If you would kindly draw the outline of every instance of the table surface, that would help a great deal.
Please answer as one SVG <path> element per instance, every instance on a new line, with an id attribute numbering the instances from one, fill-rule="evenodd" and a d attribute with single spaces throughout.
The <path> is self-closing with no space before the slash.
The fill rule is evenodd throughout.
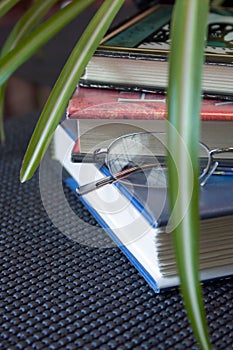
<path id="1" fill-rule="evenodd" d="M 1 220 L 0 224 L 1 245 L 0 264 L 1 268 L 0 323 L 0 349 L 178 349 L 198 349 L 187 320 L 180 294 L 178 289 L 163 291 L 156 295 L 119 249 L 111 244 L 107 236 L 73 193 L 64 185 L 64 192 L 70 207 L 80 219 L 78 226 L 70 220 L 64 220 L 65 211 L 62 205 L 61 194 L 56 191 L 57 162 L 49 161 L 46 172 L 47 186 L 42 186 L 38 175 L 42 172 L 38 170 L 31 180 L 21 185 L 19 179 L 19 171 L 25 150 L 37 118 L 37 114 L 8 119 L 5 124 L 7 137 L 6 145 L 0 147 L 0 169 L 1 183 L 0 200 Z M 233 349 L 233 278 L 204 283 L 203 291 L 211 338 L 215 349 Z M 55 211 L 58 229 L 48 216 L 40 195 L 45 191 Z M 76 242 L 64 235 L 65 229 L 79 233 Z M 98 248 L 100 241 L 104 246 Z"/>

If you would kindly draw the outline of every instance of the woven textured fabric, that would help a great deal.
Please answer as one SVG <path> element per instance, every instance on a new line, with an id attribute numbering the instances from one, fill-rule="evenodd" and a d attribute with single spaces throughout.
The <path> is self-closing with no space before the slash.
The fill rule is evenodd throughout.
<path id="1" fill-rule="evenodd" d="M 79 219 L 79 236 L 75 241 L 67 237 L 62 230 L 57 228 L 48 216 L 41 199 L 38 170 L 31 180 L 23 184 L 19 183 L 19 172 L 24 152 L 35 124 L 36 116 L 32 115 L 23 118 L 14 118 L 6 121 L 7 143 L 0 148 L 0 168 L 1 188 L 0 192 L 1 228 L 0 264 L 1 268 L 0 283 L 1 292 L 0 299 L 0 349 L 107 349 L 159 349 L 199 349 L 192 334 L 178 289 L 163 291 L 156 295 L 136 270 L 117 247 L 113 245 L 105 233 L 74 194 L 64 185 L 64 192 L 71 209 Z M 205 283 L 203 289 L 204 298 L 213 349 L 233 349 L 233 278 L 229 278 Z M 56 213 L 58 217 L 58 225 L 69 225 L 69 232 L 75 232 L 72 222 L 64 220 L 62 203 L 54 188 L 53 177 L 56 172 L 56 161 L 47 167 L 48 181 L 46 192 L 51 202 L 56 204 Z M 104 246 L 98 249 L 101 240 Z"/>

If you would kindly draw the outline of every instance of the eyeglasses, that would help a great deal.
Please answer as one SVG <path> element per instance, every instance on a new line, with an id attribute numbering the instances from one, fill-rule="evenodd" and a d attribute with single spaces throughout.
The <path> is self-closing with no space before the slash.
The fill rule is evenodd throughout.
<path id="1" fill-rule="evenodd" d="M 80 186 L 77 190 L 78 195 L 83 195 L 109 184 L 117 182 L 123 182 L 131 183 L 135 186 L 160 187 L 167 187 L 167 181 L 166 154 L 167 153 L 166 144 L 166 133 L 146 132 L 140 132 L 122 136 L 113 141 L 107 149 L 99 149 L 94 152 L 94 162 L 99 162 L 100 156 L 105 158 L 105 164 L 107 167 L 110 175 L 96 181 Z M 215 156 L 225 153 L 233 152 L 233 147 L 225 148 L 219 148 L 211 150 L 204 144 L 199 142 L 200 174 L 199 177 L 201 186 L 204 186 L 207 181 L 212 174 L 224 175 L 233 174 L 232 159 L 224 157 L 220 160 L 215 158 Z"/>

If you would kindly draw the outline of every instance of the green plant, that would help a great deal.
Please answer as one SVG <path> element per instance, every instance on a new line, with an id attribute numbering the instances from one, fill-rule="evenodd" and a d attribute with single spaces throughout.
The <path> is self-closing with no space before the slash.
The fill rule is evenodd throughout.
<path id="1" fill-rule="evenodd" d="M 168 96 L 168 117 L 171 125 L 168 131 L 168 149 L 173 150 L 169 157 L 169 178 L 171 203 L 173 210 L 174 238 L 177 261 L 184 300 L 195 335 L 202 349 L 211 349 L 208 335 L 198 275 L 198 251 L 199 229 L 198 206 L 198 162 L 197 147 L 199 139 L 199 115 L 201 96 L 201 82 L 206 25 L 209 4 L 208 0 L 176 0 L 172 24 L 172 46 L 170 58 L 170 66 Z M 85 67 L 124 1 L 125 0 L 105 0 L 88 26 L 86 30 L 74 49 L 62 71 L 43 110 L 30 142 L 22 165 L 20 177 L 22 182 L 28 180 L 33 175 L 41 160 L 51 140 L 54 131 L 62 116 L 74 89 Z M 0 92 L 1 118 L 5 87 L 7 81 L 14 71 L 64 26 L 87 7 L 92 4 L 94 0 L 75 0 L 42 23 L 41 19 L 48 10 L 56 1 L 52 0 L 36 0 L 28 11 L 20 20 L 11 34 L 1 52 L 0 65 L 0 80 L 1 88 Z M 6 0 L 1 2 L 0 10 L 1 17 L 20 0 Z M 192 187 L 191 200 L 189 204 L 190 190 L 190 183 Z M 174 225 L 179 218 L 183 218 L 178 225 Z M 192 166 L 189 166 L 190 158 Z M 182 151 L 187 148 L 187 152 Z M 182 186 L 179 185 L 182 180 Z"/>
<path id="2" fill-rule="evenodd" d="M 181 220 L 175 227 L 174 238 L 177 262 L 185 304 L 195 333 L 204 350 L 210 348 L 202 303 L 201 289 L 198 279 L 198 258 L 199 224 L 198 194 L 199 190 L 198 171 L 198 160 L 199 120 L 201 97 L 201 82 L 203 62 L 203 57 L 209 1 L 204 0 L 200 1 L 177 1 L 173 16 L 172 40 L 170 60 L 170 70 L 168 94 L 168 119 L 178 132 L 168 131 L 168 147 L 172 154 L 169 158 L 168 170 L 169 176 L 171 205 L 174 211 L 173 221 Z M 190 154 L 192 166 L 188 164 Z M 193 177 L 193 186 L 190 184 Z"/>

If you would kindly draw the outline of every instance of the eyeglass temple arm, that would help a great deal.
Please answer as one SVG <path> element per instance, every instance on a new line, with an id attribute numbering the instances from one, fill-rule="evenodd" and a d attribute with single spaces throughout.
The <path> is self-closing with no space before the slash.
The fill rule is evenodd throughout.
<path id="1" fill-rule="evenodd" d="M 105 186 L 108 184 L 111 184 L 120 180 L 127 177 L 132 174 L 142 170 L 142 168 L 144 169 L 153 167 L 153 165 L 151 164 L 145 164 L 141 166 L 136 166 L 122 171 L 117 173 L 113 176 L 111 175 L 92 182 L 81 186 L 76 188 L 76 190 L 77 194 L 81 196 L 88 193 Z"/>
<path id="2" fill-rule="evenodd" d="M 226 157 L 228 158 L 217 158 L 216 160 L 218 164 L 218 168 L 217 173 L 222 174 L 229 174 L 233 173 L 233 166 L 232 157 L 230 158 Z M 220 148 L 214 149 L 210 151 L 210 155 L 212 159 L 213 160 L 214 160 L 213 156 L 223 153 L 233 153 L 233 147 L 230 147 L 226 148 Z"/>
<path id="3" fill-rule="evenodd" d="M 226 148 L 219 148 L 213 149 L 210 151 L 210 155 L 212 156 L 216 154 L 226 153 L 229 152 L 233 152 L 233 147 L 228 147 Z"/>
<path id="4" fill-rule="evenodd" d="M 204 186 L 213 173 L 214 174 L 219 165 L 219 161 L 215 161 L 212 168 L 211 169 L 207 174 L 207 176 L 201 181 L 200 185 L 203 186 Z M 210 153 L 211 158 L 213 159 L 213 156 L 219 154 L 224 153 L 233 152 L 233 147 L 229 147 L 227 148 L 219 148 L 211 150 Z M 227 168 L 227 173 L 232 173 L 232 163 L 230 163 L 230 166 L 222 167 L 219 170 L 221 171 L 217 174 L 225 174 Z"/>
<path id="5" fill-rule="evenodd" d="M 201 187 L 205 186 L 206 183 L 211 176 L 215 171 L 218 166 L 218 162 L 215 162 L 213 166 L 209 172 L 207 174 L 204 179 L 200 182 L 200 186 L 203 186 Z"/>
<path id="6" fill-rule="evenodd" d="M 103 178 L 97 181 L 94 181 L 90 183 L 84 184 L 86 185 L 81 185 L 81 186 L 76 188 L 76 191 L 78 195 L 82 196 L 95 190 L 104 186 L 108 184 L 110 184 L 114 182 L 114 180 L 116 181 L 112 176 L 108 176 L 108 177 Z"/>

